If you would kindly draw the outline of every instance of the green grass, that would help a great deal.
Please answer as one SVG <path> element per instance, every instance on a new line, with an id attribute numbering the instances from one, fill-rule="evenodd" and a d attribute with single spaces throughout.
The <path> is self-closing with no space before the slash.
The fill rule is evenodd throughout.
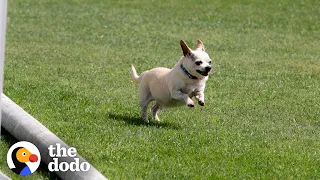
<path id="1" fill-rule="evenodd" d="M 13 100 L 71 146 L 76 147 L 79 153 L 107 177 L 111 179 L 295 179 L 320 179 L 320 151 L 320 98 L 319 94 L 320 86 L 320 5 L 318 1 L 283 0 L 279 1 L 230 1 L 128 1 L 124 2 L 108 1 L 86 1 L 82 0 L 64 1 L 53 0 L 47 1 L 26 0 L 9 1 L 4 92 Z M 138 103 L 138 87 L 131 83 L 130 64 L 134 64 L 139 72 L 159 66 L 173 67 L 182 54 L 179 45 L 179 39 L 183 39 L 193 48 L 198 38 L 204 42 L 208 54 L 214 59 L 214 74 L 209 77 L 205 93 L 206 106 L 192 109 L 185 107 L 169 109 L 160 113 L 161 122 L 152 122 L 146 126 L 140 119 L 140 109 Z M 41 171 L 29 177 L 35 179 L 52 179 L 54 176 Z M 1 155 L 0 170 L 16 178 L 6 166 L 5 157 Z M 5 154 L 13 141 L 4 139 L 0 144 L 0 148 Z"/>

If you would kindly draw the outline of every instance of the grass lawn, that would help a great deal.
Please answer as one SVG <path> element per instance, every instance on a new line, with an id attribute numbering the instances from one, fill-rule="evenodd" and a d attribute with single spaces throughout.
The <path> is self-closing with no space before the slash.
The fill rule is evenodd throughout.
<path id="1" fill-rule="evenodd" d="M 233 1 L 229 0 L 205 1 L 97 1 L 74 0 L 68 1 L 9 0 L 4 91 L 9 97 L 70 145 L 76 147 L 78 152 L 108 178 L 113 179 L 313 179 L 320 179 L 320 53 L 320 1 L 310 0 L 305 1 L 291 0 L 255 1 L 251 0 Z M 171 109 L 160 112 L 161 122 L 143 123 L 140 119 L 140 108 L 138 104 L 138 87 L 131 82 L 130 64 L 134 64 L 139 73 L 157 66 L 173 67 L 182 54 L 179 44 L 179 39 L 184 39 L 190 47 L 194 47 L 197 39 L 202 39 L 208 53 L 214 60 L 214 74 L 209 77 L 205 93 L 206 103 L 204 107 L 197 106 L 193 109 L 186 107 Z M 11 173 L 5 162 L 5 155 L 13 140 L 6 136 L 0 143 L 0 170 L 13 177 L 18 178 Z M 32 175 L 29 179 L 55 179 L 53 175 L 46 173 L 44 169 Z"/>

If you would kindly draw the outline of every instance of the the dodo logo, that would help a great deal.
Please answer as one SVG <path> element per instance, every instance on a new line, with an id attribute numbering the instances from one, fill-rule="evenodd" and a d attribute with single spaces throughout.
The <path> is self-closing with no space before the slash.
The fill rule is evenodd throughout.
<path id="1" fill-rule="evenodd" d="M 31 174 L 36 171 L 40 164 L 41 160 L 41 158 L 40 153 L 36 146 L 29 142 L 25 141 L 21 141 L 11 146 L 7 154 L 7 163 L 10 169 L 14 172 L 22 176 L 27 176 Z"/>

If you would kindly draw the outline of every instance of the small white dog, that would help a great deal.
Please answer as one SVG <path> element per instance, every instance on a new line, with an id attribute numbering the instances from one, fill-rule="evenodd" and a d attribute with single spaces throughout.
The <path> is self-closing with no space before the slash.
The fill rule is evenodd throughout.
<path id="1" fill-rule="evenodd" d="M 196 99 L 199 105 L 204 106 L 204 94 L 205 84 L 208 78 L 209 73 L 211 70 L 211 60 L 209 56 L 205 51 L 203 43 L 199 40 L 197 40 L 197 49 L 192 51 L 182 39 L 180 43 L 183 53 L 183 55 L 178 63 L 171 69 L 159 67 L 143 72 L 139 77 L 133 65 L 131 67 L 133 81 L 140 84 L 139 93 L 140 105 L 142 109 L 142 119 L 146 122 L 148 122 L 147 110 L 148 104 L 155 99 L 156 103 L 152 108 L 152 113 L 155 120 L 160 121 L 157 114 L 160 108 L 175 107 L 185 104 L 190 107 L 194 107 L 194 103 L 191 98 L 195 96 Z"/>

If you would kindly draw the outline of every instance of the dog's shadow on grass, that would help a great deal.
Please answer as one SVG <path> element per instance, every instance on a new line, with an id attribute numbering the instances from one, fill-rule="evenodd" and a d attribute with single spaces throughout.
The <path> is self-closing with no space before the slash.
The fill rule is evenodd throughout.
<path id="1" fill-rule="evenodd" d="M 126 123 L 126 124 L 138 126 L 146 126 L 160 128 L 177 129 L 181 129 L 181 126 L 177 124 L 176 123 L 159 121 L 159 122 L 152 119 L 149 119 L 149 123 L 144 122 L 139 116 L 135 116 L 127 114 L 118 114 L 110 113 L 109 115 L 108 113 L 108 117 L 113 120 L 122 121 Z"/>

